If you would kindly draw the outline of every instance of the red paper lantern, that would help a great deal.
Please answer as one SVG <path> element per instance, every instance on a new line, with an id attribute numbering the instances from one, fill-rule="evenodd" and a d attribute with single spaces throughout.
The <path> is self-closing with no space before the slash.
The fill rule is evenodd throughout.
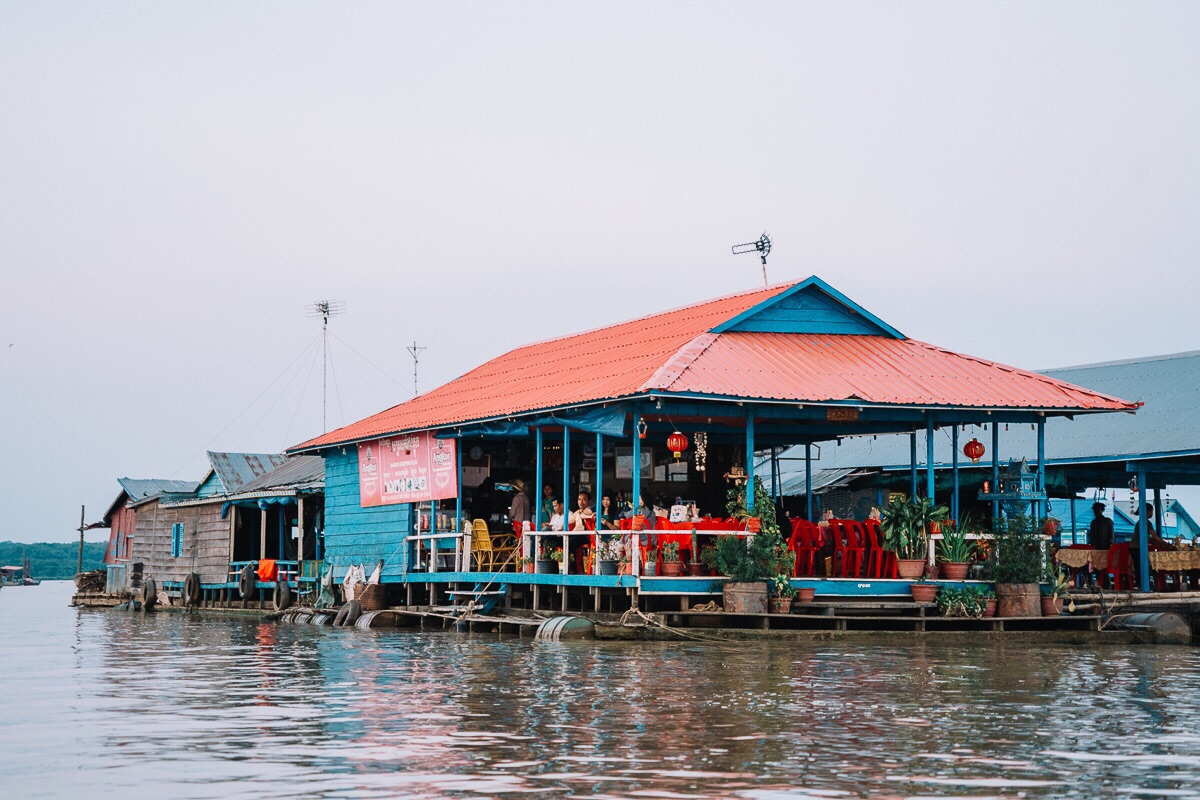
<path id="1" fill-rule="evenodd" d="M 985 452 L 985 446 L 974 437 L 963 447 L 963 452 L 973 463 L 977 463 L 981 459 Z"/>
<path id="2" fill-rule="evenodd" d="M 686 436 L 676 430 L 667 439 L 667 448 L 672 451 L 676 460 L 680 458 L 682 454 L 688 447 L 689 442 Z"/>

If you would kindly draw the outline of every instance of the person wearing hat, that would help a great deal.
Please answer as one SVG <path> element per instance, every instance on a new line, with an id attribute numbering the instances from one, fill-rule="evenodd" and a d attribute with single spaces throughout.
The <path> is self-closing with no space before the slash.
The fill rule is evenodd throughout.
<path id="1" fill-rule="evenodd" d="M 1095 516 L 1089 525 L 1088 534 L 1088 541 L 1094 549 L 1108 550 L 1113 542 L 1114 529 L 1112 520 L 1103 515 L 1106 507 L 1103 502 L 1096 502 L 1091 506 Z"/>
<path id="2" fill-rule="evenodd" d="M 511 482 L 512 487 L 516 490 L 509 510 L 509 520 L 513 522 L 520 523 L 526 522 L 530 520 L 530 503 L 529 498 L 525 491 L 525 483 L 520 479 L 516 479 Z"/>

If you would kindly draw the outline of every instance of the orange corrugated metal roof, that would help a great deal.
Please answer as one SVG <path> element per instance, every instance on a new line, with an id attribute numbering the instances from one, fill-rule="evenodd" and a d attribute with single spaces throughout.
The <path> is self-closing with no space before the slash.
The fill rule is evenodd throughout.
<path id="1" fill-rule="evenodd" d="M 959 354 L 913 340 L 883 336 L 779 333 L 710 333 L 712 329 L 797 285 L 787 284 L 731 296 L 579 334 L 517 348 L 424 395 L 294 447 L 292 452 L 369 439 L 403 431 L 427 429 L 654 392 L 814 402 L 856 401 L 867 404 L 1075 410 L 1125 410 L 1135 405 L 1026 371 Z"/>
<path id="2" fill-rule="evenodd" d="M 710 394 L 758 399 L 815 402 L 858 401 L 874 405 L 1101 410 L 1133 408 L 1133 404 L 1039 374 L 956 353 L 923 342 L 879 336 L 758 333 L 726 333 L 704 337 L 704 348 L 670 373 L 644 387 L 645 391 Z"/>

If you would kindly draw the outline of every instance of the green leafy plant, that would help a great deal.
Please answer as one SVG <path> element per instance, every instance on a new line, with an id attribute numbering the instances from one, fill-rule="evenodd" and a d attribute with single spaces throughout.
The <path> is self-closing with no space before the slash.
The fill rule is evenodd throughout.
<path id="1" fill-rule="evenodd" d="M 929 498 L 906 499 L 896 496 L 889 501 L 882 512 L 881 529 L 884 535 L 884 547 L 897 555 L 899 559 L 912 560 L 923 559 L 927 553 L 930 528 L 935 523 L 939 523 L 948 517 L 948 509 L 944 506 L 934 505 Z"/>
<path id="2" fill-rule="evenodd" d="M 761 533 L 751 536 L 726 535 L 718 540 L 715 560 L 718 570 L 734 582 L 762 582 L 776 574 L 773 569 L 776 559 L 776 548 L 782 544 L 777 533 Z"/>
<path id="3" fill-rule="evenodd" d="M 700 562 L 709 568 L 714 570 L 718 569 L 717 558 L 717 549 L 715 544 L 709 544 L 702 547 L 699 552 L 699 558 Z"/>
<path id="4" fill-rule="evenodd" d="M 746 487 L 736 487 L 728 491 L 726 509 L 729 517 L 742 521 L 755 517 L 759 518 L 761 527 L 759 533 L 780 535 L 780 530 L 774 500 L 760 478 L 756 476 L 754 480 L 753 503 L 748 506 L 746 502 Z"/>
<path id="5" fill-rule="evenodd" d="M 939 612 L 944 616 L 971 617 L 980 617 L 984 612 L 990 591 L 970 585 L 966 585 L 959 588 L 944 586 L 939 590 L 935 600 Z"/>
<path id="6" fill-rule="evenodd" d="M 941 524 L 941 531 L 942 539 L 938 542 L 937 549 L 938 558 L 943 561 L 953 563 L 964 563 L 974 560 L 977 550 L 975 542 L 967 538 L 969 527 L 969 521 L 965 519 L 958 524 L 947 521 Z"/>
<path id="7" fill-rule="evenodd" d="M 793 598 L 796 594 L 796 588 L 792 585 L 790 576 L 786 574 L 779 574 L 774 576 L 771 580 L 770 590 L 773 595 L 784 598 Z"/>
<path id="8" fill-rule="evenodd" d="M 564 557 L 563 548 L 556 548 L 551 550 L 549 554 L 549 559 L 558 562 L 562 562 Z"/>
<path id="9" fill-rule="evenodd" d="M 1028 515 L 1018 514 L 1001 518 L 994 525 L 994 538 L 988 558 L 988 573 L 991 579 L 997 583 L 1016 584 L 1040 583 L 1045 576 L 1045 564 L 1041 546 L 1042 542 Z"/>
<path id="10" fill-rule="evenodd" d="M 662 549 L 662 559 L 664 563 L 674 563 L 680 561 L 679 554 L 679 544 L 676 542 L 668 542 L 663 544 Z"/>
<path id="11" fill-rule="evenodd" d="M 1070 591 L 1071 585 L 1067 573 L 1061 569 L 1052 569 L 1049 585 L 1042 588 L 1043 594 L 1054 599 L 1065 599 L 1070 601 L 1070 610 L 1074 611 L 1074 603 Z"/>

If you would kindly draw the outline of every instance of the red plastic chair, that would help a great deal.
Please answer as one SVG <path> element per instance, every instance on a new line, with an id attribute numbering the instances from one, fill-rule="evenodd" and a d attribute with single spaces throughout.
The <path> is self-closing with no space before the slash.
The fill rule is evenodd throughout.
<path id="1" fill-rule="evenodd" d="M 862 525 L 866 535 L 867 557 L 866 577 L 877 578 L 898 578 L 898 571 L 895 554 L 885 550 L 882 544 L 882 531 L 878 520 L 866 520 Z"/>
<path id="2" fill-rule="evenodd" d="M 819 548 L 817 541 L 818 532 L 813 524 L 803 519 L 796 519 L 792 521 L 793 532 L 788 546 L 795 554 L 794 577 L 815 577 L 815 565 L 816 555 Z"/>
<path id="3" fill-rule="evenodd" d="M 836 575 L 842 577 L 859 577 L 863 561 L 864 549 L 851 523 L 843 520 L 831 519 L 829 523 L 829 530 L 834 543 L 833 562 L 833 570 Z"/>
<path id="4" fill-rule="evenodd" d="M 1134 590 L 1129 541 L 1110 546 L 1108 564 L 1106 570 L 1097 574 L 1102 585 L 1108 583 L 1110 588 L 1117 591 L 1124 589 Z"/>

